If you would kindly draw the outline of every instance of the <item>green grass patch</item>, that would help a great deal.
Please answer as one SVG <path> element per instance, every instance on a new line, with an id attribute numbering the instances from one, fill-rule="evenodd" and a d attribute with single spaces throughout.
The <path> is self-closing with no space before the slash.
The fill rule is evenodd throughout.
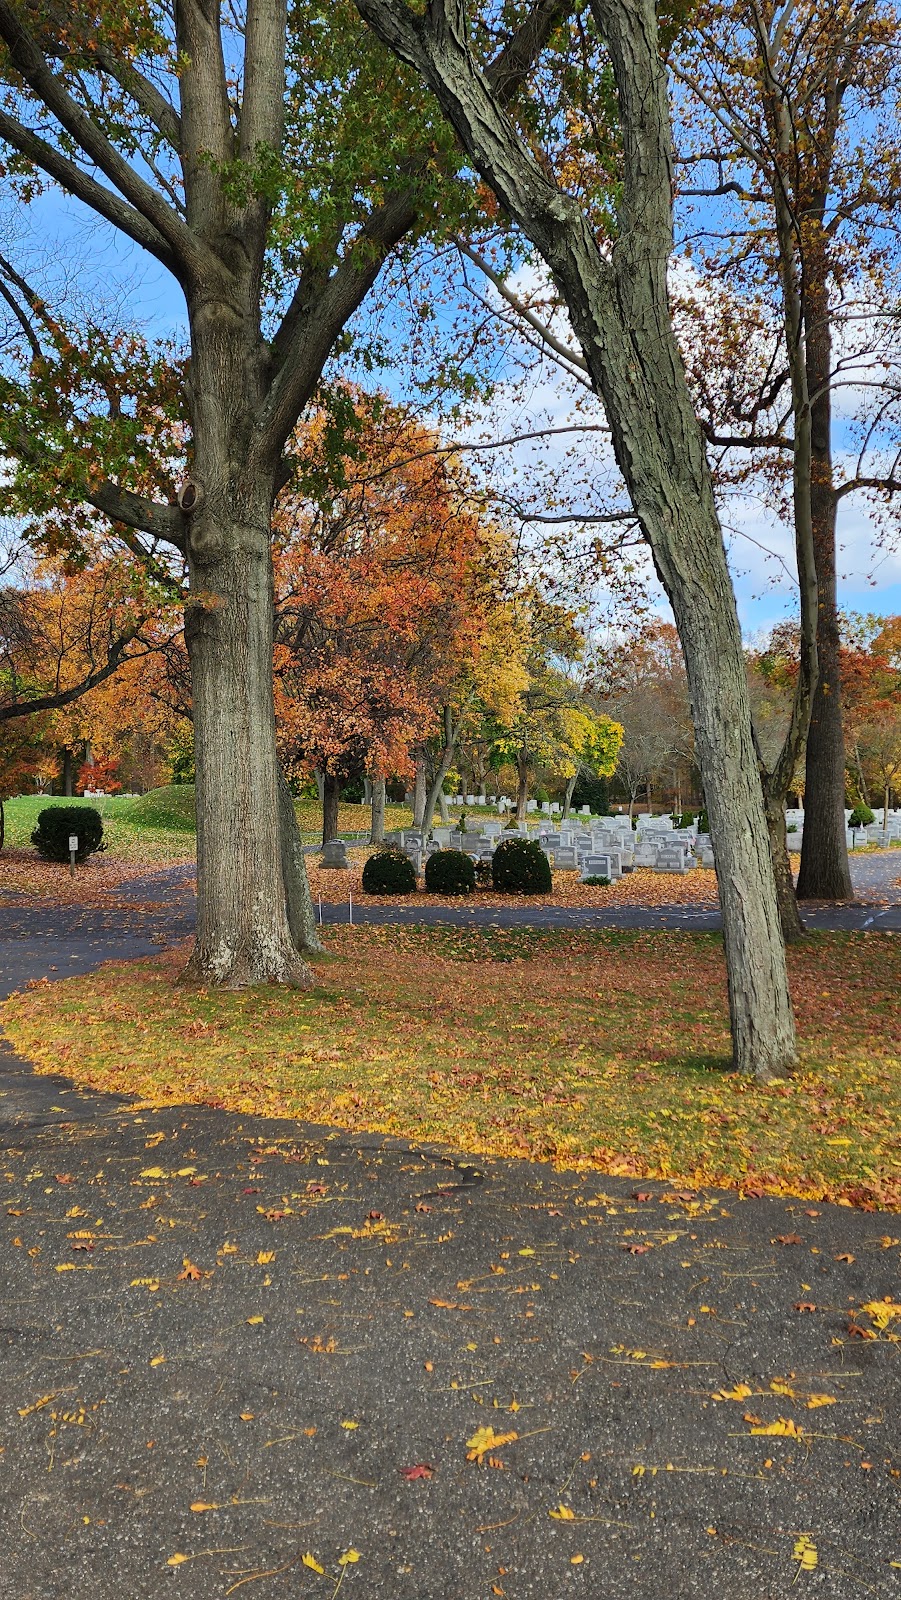
<path id="1" fill-rule="evenodd" d="M 272 988 L 236 993 L 176 988 L 183 953 L 103 968 L 93 975 L 37 987 L 6 1002 L 2 1018 L 15 1046 L 46 1071 L 67 1071 L 83 1085 L 132 1093 L 158 1104 L 199 1103 L 395 1135 L 484 1154 L 525 1156 L 613 1173 L 898 1207 L 901 1203 L 901 1051 L 897 997 L 901 989 L 901 940 L 879 935 L 813 935 L 789 955 L 801 1046 L 801 1070 L 789 1081 L 760 1088 L 731 1071 L 722 949 L 718 937 L 671 932 L 593 932 L 365 927 L 329 930 L 330 951 L 316 966 L 317 987 L 307 994 Z"/>

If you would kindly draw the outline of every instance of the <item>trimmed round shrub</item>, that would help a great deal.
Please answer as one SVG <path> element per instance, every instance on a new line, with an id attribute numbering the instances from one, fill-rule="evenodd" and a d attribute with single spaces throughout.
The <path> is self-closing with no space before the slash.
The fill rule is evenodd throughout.
<path id="1" fill-rule="evenodd" d="M 872 826 L 875 820 L 873 811 L 863 803 L 858 803 L 852 811 L 847 824 L 849 828 L 859 828 Z"/>
<path id="2" fill-rule="evenodd" d="M 102 848 L 103 826 L 101 815 L 95 807 L 59 805 L 45 808 L 39 813 L 37 825 L 31 836 L 33 844 L 43 858 L 49 861 L 64 863 L 70 861 L 69 835 L 77 835 L 79 843 L 75 858 L 77 862 L 82 862 L 92 853 Z"/>
<path id="3" fill-rule="evenodd" d="M 492 880 L 495 889 L 507 893 L 537 894 L 551 892 L 552 878 L 550 863 L 537 842 L 519 838 L 504 839 L 497 847 L 492 858 Z"/>
<path id="4" fill-rule="evenodd" d="M 610 885 L 610 878 L 602 875 L 591 875 L 580 881 L 589 886 L 601 886 L 606 887 Z"/>
<path id="5" fill-rule="evenodd" d="M 447 849 L 432 853 L 426 860 L 424 878 L 426 890 L 433 893 L 449 895 L 465 895 L 473 892 L 476 881 L 475 866 L 470 857 L 462 851 Z"/>
<path id="6" fill-rule="evenodd" d="M 400 850 L 388 849 L 376 853 L 368 858 L 363 867 L 362 884 L 364 891 L 372 894 L 401 895 L 415 892 L 417 885 L 416 873 L 412 863 Z"/>

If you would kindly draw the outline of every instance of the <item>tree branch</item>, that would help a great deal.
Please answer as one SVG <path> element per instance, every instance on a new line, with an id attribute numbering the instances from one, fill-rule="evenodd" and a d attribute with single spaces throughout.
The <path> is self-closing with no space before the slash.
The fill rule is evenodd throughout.
<path id="1" fill-rule="evenodd" d="M 173 257 L 181 266 L 181 275 L 199 276 L 204 266 L 208 268 L 212 259 L 200 240 L 156 190 L 139 175 L 74 99 L 50 67 L 42 51 L 9 0 L 0 0 L 0 36 L 8 47 L 11 63 L 41 102 L 76 142 L 86 157 L 94 163 L 127 201 L 166 243 Z"/>
<path id="2" fill-rule="evenodd" d="M 31 160 L 63 188 L 158 259 L 181 282 L 183 277 L 180 263 L 167 242 L 154 226 L 136 209 L 99 183 L 46 141 L 10 116 L 4 109 L 0 108 L 0 138 Z"/>

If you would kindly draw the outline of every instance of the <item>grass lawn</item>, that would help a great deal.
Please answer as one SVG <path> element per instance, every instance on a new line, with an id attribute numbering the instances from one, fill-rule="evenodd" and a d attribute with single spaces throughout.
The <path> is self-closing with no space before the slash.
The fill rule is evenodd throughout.
<path id="1" fill-rule="evenodd" d="M 6 802 L 6 842 L 13 847 L 28 846 L 40 811 L 50 805 L 92 805 L 102 813 L 109 853 L 117 858 L 156 860 L 172 852 L 173 846 L 182 854 L 193 849 L 193 837 L 195 830 L 193 785 L 171 785 L 137 797 L 107 796 L 90 800 L 41 795 L 20 796 Z M 369 832 L 371 812 L 367 805 L 341 805 L 339 815 L 339 830 L 345 834 Z M 321 835 L 322 811 L 318 800 L 302 799 L 295 803 L 299 824 L 305 836 Z M 410 807 L 389 804 L 386 808 L 386 827 L 389 831 L 413 825 Z M 181 836 L 173 841 L 172 834 Z"/>
<path id="2" fill-rule="evenodd" d="M 791 1081 L 760 1088 L 729 1071 L 723 952 L 718 937 L 670 932 L 641 933 L 363 927 L 329 930 L 329 950 L 316 964 L 317 987 L 309 994 L 273 989 L 233 993 L 176 988 L 173 981 L 185 956 L 177 952 L 58 983 L 43 982 L 5 1003 L 2 1020 L 14 1045 L 45 1071 L 65 1071 L 83 1085 L 129 1092 L 157 1104 L 192 1102 L 386 1133 L 484 1154 L 528 1156 L 603 1171 L 901 1207 L 901 1017 L 901 940 L 876 934 L 815 934 L 789 954 L 802 1050 L 802 1069 Z"/>

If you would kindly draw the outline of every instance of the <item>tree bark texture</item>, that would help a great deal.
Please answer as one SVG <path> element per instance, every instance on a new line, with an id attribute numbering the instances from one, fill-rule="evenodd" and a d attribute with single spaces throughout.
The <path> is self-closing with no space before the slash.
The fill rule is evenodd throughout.
<path id="1" fill-rule="evenodd" d="M 275 981 L 307 986 L 311 975 L 296 951 L 288 924 L 283 876 L 272 680 L 273 601 L 267 527 L 229 539 L 227 552 L 192 575 L 203 596 L 186 613 L 186 638 L 191 662 L 196 771 L 198 909 L 196 943 L 185 973 L 185 979 L 234 986 Z"/>
<path id="2" fill-rule="evenodd" d="M 806 930 L 799 911 L 791 867 L 786 828 L 784 797 L 765 790 L 766 814 L 770 846 L 770 852 L 775 882 L 781 928 L 786 943 L 795 943 L 803 939 Z"/>
<path id="3" fill-rule="evenodd" d="M 322 833 L 322 840 L 323 846 L 338 836 L 340 793 L 340 782 L 338 778 L 327 771 L 324 776 L 322 812 L 323 816 Z"/>
<path id="4" fill-rule="evenodd" d="M 385 818 L 386 784 L 384 778 L 376 778 L 371 784 L 371 827 L 369 843 L 374 844 L 383 844 L 385 837 Z"/>
<path id="5" fill-rule="evenodd" d="M 429 784 L 423 807 L 423 827 L 426 832 L 430 832 L 433 826 L 435 809 L 443 795 L 443 784 L 453 761 L 459 731 L 454 725 L 451 707 L 445 705 L 442 716 L 444 741 L 441 754 L 434 769 L 431 783 Z M 442 823 L 445 819 L 446 807 L 441 810 Z"/>
<path id="6" fill-rule="evenodd" d="M 454 0 L 434 0 L 424 17 L 395 0 L 357 0 L 359 9 L 388 45 L 423 73 L 478 170 L 547 262 L 566 303 L 594 385 L 604 402 L 617 460 L 674 612 L 685 658 L 699 756 L 716 857 L 722 911 L 735 1065 L 764 1079 L 791 1069 L 796 1059 L 795 1033 L 738 619 L 702 436 L 693 412 L 669 311 L 667 269 L 672 247 L 672 170 L 666 85 L 652 0 L 596 0 L 591 9 L 610 50 L 619 98 L 624 177 L 618 236 L 610 258 L 602 254 L 579 202 L 555 186 L 492 96 L 468 47 L 462 7 Z"/>
<path id="7" fill-rule="evenodd" d="M 575 773 L 567 782 L 564 799 L 563 811 L 562 815 L 564 820 L 569 820 L 572 803 L 572 799 L 578 778 L 578 773 Z"/>
<path id="8" fill-rule="evenodd" d="M 806 749 L 805 817 L 797 892 L 800 899 L 853 900 L 845 821 L 845 749 L 842 710 L 839 624 L 836 569 L 836 527 L 837 507 L 833 481 L 830 384 L 833 364 L 828 297 L 824 272 L 814 274 L 806 295 L 806 322 L 812 433 L 811 505 L 817 584 L 817 627 L 818 679 L 814 693 Z"/>
<path id="9" fill-rule="evenodd" d="M 421 830 L 426 827 L 426 809 L 427 793 L 425 763 L 425 757 L 421 754 L 416 758 L 413 797 L 413 825 L 415 829 Z"/>
<path id="10" fill-rule="evenodd" d="M 317 954 L 323 947 L 317 931 L 315 914 L 309 888 L 303 844 L 290 788 L 282 770 L 279 767 L 278 780 L 279 819 L 282 874 L 285 892 L 288 923 L 295 949 L 302 954 Z"/>

